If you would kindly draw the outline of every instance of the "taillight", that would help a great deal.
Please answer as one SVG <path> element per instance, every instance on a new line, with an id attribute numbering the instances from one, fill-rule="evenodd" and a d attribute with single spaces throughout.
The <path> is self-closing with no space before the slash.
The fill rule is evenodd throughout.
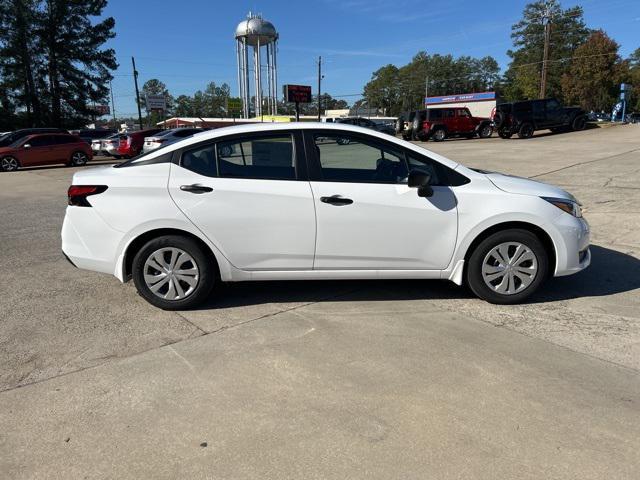
<path id="1" fill-rule="evenodd" d="M 68 190 L 68 205 L 74 206 L 91 207 L 91 206 L 87 199 L 88 196 L 99 194 L 107 190 L 108 187 L 103 185 L 71 185 Z"/>

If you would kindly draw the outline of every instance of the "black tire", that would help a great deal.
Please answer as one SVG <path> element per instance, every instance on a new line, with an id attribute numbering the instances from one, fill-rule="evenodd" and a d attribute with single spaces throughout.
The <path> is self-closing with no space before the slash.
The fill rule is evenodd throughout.
<path id="1" fill-rule="evenodd" d="M 583 115 L 579 115 L 573 120 L 572 125 L 572 129 L 575 131 L 580 131 L 585 129 L 586 125 L 586 117 Z"/>
<path id="2" fill-rule="evenodd" d="M 4 172 L 8 172 L 15 171 L 20 167 L 20 163 L 18 159 L 13 156 L 5 156 L 0 159 L 0 169 Z"/>
<path id="3" fill-rule="evenodd" d="M 508 229 L 492 234 L 481 242 L 470 255 L 466 270 L 466 281 L 475 295 L 491 303 L 500 304 L 515 304 L 521 302 L 538 290 L 540 286 L 548 276 L 549 266 L 548 254 L 539 238 L 530 231 L 521 229 Z M 512 275 L 514 292 L 510 294 L 501 293 L 490 287 L 484 279 L 482 268 L 485 260 L 490 262 L 496 259 L 489 254 L 493 249 L 504 243 L 515 243 L 522 244 L 530 250 L 535 257 L 535 262 L 531 260 L 531 267 L 537 267 L 535 275 L 530 284 L 522 288 L 524 284 L 518 276 Z M 511 280 L 502 278 L 492 280 L 500 285 L 506 280 L 508 285 Z M 509 251 L 515 253 L 516 246 L 508 246 Z"/>
<path id="4" fill-rule="evenodd" d="M 209 254 L 205 253 L 198 243 L 190 238 L 177 235 L 167 235 L 150 240 L 137 252 L 133 260 L 132 276 L 138 293 L 151 304 L 165 310 L 179 310 L 192 308 L 201 304 L 209 297 L 216 282 L 216 275 L 215 260 L 211 258 Z M 192 291 L 188 293 L 188 284 L 178 281 L 179 287 L 183 289 L 184 297 L 171 300 L 162 298 L 153 292 L 145 280 L 145 263 L 155 254 L 165 255 L 169 253 L 161 250 L 171 248 L 177 249 L 188 254 L 195 264 L 197 271 L 196 284 Z M 163 292 L 164 286 L 158 291 L 169 295 L 170 280 L 167 284 L 167 292 Z M 186 264 L 192 263 L 190 259 Z"/>
<path id="5" fill-rule="evenodd" d="M 524 122 L 520 127 L 518 131 L 518 137 L 521 139 L 527 139 L 532 137 L 534 132 L 534 128 L 532 124 L 528 122 Z"/>
<path id="6" fill-rule="evenodd" d="M 435 142 L 440 142 L 445 140 L 447 136 L 445 129 L 441 127 L 437 127 L 437 128 L 433 130 L 430 136 Z"/>
<path id="7" fill-rule="evenodd" d="M 500 138 L 505 139 L 509 139 L 511 138 L 513 134 L 510 129 L 506 128 L 503 128 L 498 130 L 498 134 Z"/>
<path id="8" fill-rule="evenodd" d="M 478 134 L 479 137 L 484 139 L 485 138 L 490 138 L 493 132 L 493 128 L 489 123 L 482 125 L 481 124 Z"/>
<path id="9" fill-rule="evenodd" d="M 72 153 L 72 154 L 67 165 L 76 167 L 78 166 L 82 166 L 86 165 L 89 160 L 89 158 L 87 154 L 81 151 L 76 151 Z"/>

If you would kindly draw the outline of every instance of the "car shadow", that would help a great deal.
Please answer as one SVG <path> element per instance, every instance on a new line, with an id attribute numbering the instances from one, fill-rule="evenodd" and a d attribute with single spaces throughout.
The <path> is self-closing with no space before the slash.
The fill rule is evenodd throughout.
<path id="1" fill-rule="evenodd" d="M 640 259 L 619 251 L 592 244 L 590 248 L 592 257 L 590 266 L 582 272 L 569 276 L 552 278 L 538 293 L 532 297 L 530 303 L 536 303 L 558 301 L 584 297 L 594 297 L 611 295 L 634 290 L 640 288 Z"/>
<path id="2" fill-rule="evenodd" d="M 216 294 L 205 304 L 196 310 L 221 309 L 275 303 L 313 303 L 327 300 L 334 301 L 358 301 L 373 302 L 395 300 L 421 300 L 474 299 L 474 295 L 468 288 L 460 287 L 448 281 L 426 280 L 343 280 L 339 281 L 285 281 L 226 283 L 216 290 Z M 532 304 L 559 301 L 583 297 L 612 295 L 640 288 L 640 260 L 630 255 L 604 247 L 591 245 L 592 263 L 586 270 L 575 275 L 550 279 L 537 294 L 533 295 L 527 302 Z"/>

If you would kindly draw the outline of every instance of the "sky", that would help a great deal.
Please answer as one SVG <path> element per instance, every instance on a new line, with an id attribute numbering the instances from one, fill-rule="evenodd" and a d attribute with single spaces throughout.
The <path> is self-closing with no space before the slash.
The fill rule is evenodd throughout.
<path id="1" fill-rule="evenodd" d="M 274 24 L 280 35 L 277 56 L 279 86 L 286 83 L 311 85 L 317 90 L 317 59 L 321 54 L 323 61 L 323 91 L 353 104 L 375 70 L 387 64 L 404 65 L 421 49 L 429 53 L 494 57 L 504 70 L 510 61 L 505 52 L 511 47 L 510 26 L 519 20 L 527 0 L 501 0 L 480 3 L 468 1 L 427 2 L 423 0 L 320 0 L 310 1 L 272 0 L 266 1 L 224 0 L 110 0 L 103 15 L 115 17 L 116 37 L 108 42 L 108 46 L 115 49 L 119 68 L 114 72 L 113 89 L 117 116 L 133 116 L 136 112 L 131 57 L 135 56 L 140 88 L 147 79 L 158 78 L 166 84 L 171 95 L 191 94 L 205 88 L 210 81 L 230 84 L 233 96 L 238 95 L 234 29 L 251 10 Z M 569 0 L 561 2 L 564 9 L 578 4 L 583 6 L 586 25 L 591 28 L 602 28 L 621 45 L 620 52 L 623 58 L 640 46 L 640 0 Z"/>

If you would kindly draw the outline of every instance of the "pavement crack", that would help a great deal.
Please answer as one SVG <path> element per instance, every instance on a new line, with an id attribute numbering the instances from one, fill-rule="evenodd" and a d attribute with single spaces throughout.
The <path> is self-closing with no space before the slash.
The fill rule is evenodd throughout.
<path id="1" fill-rule="evenodd" d="M 640 151 L 640 148 L 637 148 L 630 150 L 613 155 L 582 162 L 580 162 L 563 167 L 542 173 L 527 177 L 532 179 L 548 175 L 554 173 L 558 172 L 578 166 L 582 166 L 585 165 L 613 159 L 617 157 L 623 156 L 635 152 Z"/>

